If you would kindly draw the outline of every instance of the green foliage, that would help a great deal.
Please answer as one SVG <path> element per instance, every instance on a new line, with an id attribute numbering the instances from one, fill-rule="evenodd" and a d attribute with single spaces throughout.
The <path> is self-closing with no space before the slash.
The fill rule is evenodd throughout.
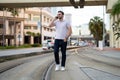
<path id="1" fill-rule="evenodd" d="M 36 34 L 35 33 L 31 33 L 32 36 L 36 36 Z"/>
<path id="2" fill-rule="evenodd" d="M 21 8 L 0 8 L 1 11 L 5 10 L 11 12 L 12 14 L 10 15 L 14 16 L 14 17 L 19 15 L 19 9 Z"/>
<path id="3" fill-rule="evenodd" d="M 113 5 L 111 15 L 116 15 L 120 14 L 120 0 L 119 0 Z"/>
<path id="4" fill-rule="evenodd" d="M 34 47 L 38 47 L 42 46 L 38 43 L 34 43 L 36 44 L 33 44 L 30 46 Z"/>
<path id="5" fill-rule="evenodd" d="M 28 48 L 33 47 L 29 44 L 26 44 L 19 46 L 19 48 Z"/>
<path id="6" fill-rule="evenodd" d="M 35 34 L 38 36 L 40 36 L 40 33 Z"/>
<path id="7" fill-rule="evenodd" d="M 119 15 L 120 13 L 120 0 L 119 0 L 113 5 L 111 14 L 112 16 Z M 113 35 L 117 35 L 116 39 L 117 41 L 120 37 L 120 32 L 118 32 Z M 117 25 L 116 27 L 118 28 L 119 27 L 120 19 L 119 17 L 117 23 L 116 21 Z"/>
<path id="8" fill-rule="evenodd" d="M 103 25 L 104 25 L 103 21 L 100 17 L 96 16 L 94 18 L 90 19 L 89 24 L 89 29 L 91 34 L 92 34 L 96 41 L 98 47 L 98 41 L 103 39 Z M 104 30 L 106 31 L 105 28 Z"/>
<path id="9" fill-rule="evenodd" d="M 103 21 L 100 17 L 96 16 L 94 18 L 90 19 L 89 26 L 90 33 L 94 36 L 94 38 L 98 40 L 102 40 L 103 36 L 102 38 L 103 34 Z"/>
<path id="10" fill-rule="evenodd" d="M 120 37 L 120 33 L 119 34 L 118 32 L 113 35 L 117 35 L 116 39 L 117 41 Z"/>
<path id="11" fill-rule="evenodd" d="M 36 33 L 36 34 L 33 32 L 28 31 L 25 33 L 31 36 L 40 36 L 40 33 Z"/>
<path id="12" fill-rule="evenodd" d="M 1 50 L 8 49 L 15 49 L 20 48 L 24 48 L 37 47 L 41 47 L 41 45 L 37 43 L 35 44 L 30 45 L 32 44 L 25 44 L 17 47 L 15 46 L 3 46 L 5 47 L 1 46 L 0 47 Z"/>
<path id="13" fill-rule="evenodd" d="M 26 34 L 31 35 L 33 34 L 29 31 L 27 31 Z"/>

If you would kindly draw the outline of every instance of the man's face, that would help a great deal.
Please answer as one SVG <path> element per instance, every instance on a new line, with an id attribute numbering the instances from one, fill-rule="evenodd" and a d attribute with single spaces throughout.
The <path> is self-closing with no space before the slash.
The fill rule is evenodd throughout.
<path id="1" fill-rule="evenodd" d="M 57 17 L 58 15 L 58 19 L 62 19 L 63 17 L 62 13 L 58 12 Z"/>

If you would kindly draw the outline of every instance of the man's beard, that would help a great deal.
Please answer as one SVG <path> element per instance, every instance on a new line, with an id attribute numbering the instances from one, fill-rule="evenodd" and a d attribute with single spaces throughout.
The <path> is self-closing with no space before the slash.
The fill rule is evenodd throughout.
<path id="1" fill-rule="evenodd" d="M 62 19 L 62 17 L 59 17 L 59 19 Z"/>

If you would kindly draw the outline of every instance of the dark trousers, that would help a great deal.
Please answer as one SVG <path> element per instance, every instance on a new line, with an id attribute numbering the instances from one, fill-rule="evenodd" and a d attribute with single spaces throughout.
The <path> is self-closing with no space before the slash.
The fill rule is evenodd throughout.
<path id="1" fill-rule="evenodd" d="M 61 48 L 62 57 L 61 66 L 65 67 L 66 57 L 66 52 L 67 42 L 63 42 L 65 41 L 61 39 L 55 39 L 54 48 L 54 55 L 56 64 L 60 64 L 59 57 L 59 48 Z"/>

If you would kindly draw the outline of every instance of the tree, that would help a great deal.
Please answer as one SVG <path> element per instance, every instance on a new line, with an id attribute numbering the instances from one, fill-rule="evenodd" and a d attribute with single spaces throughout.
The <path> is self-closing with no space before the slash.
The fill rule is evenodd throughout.
<path id="1" fill-rule="evenodd" d="M 19 8 L 0 8 L 0 12 L 1 11 L 5 10 L 11 12 L 12 14 L 10 15 L 14 16 L 18 16 L 19 10 Z"/>
<path id="2" fill-rule="evenodd" d="M 36 33 L 28 31 L 25 33 L 27 34 L 34 37 L 37 36 L 38 36 L 38 42 L 38 44 L 40 39 L 39 38 L 41 36 L 40 33 Z"/>
<path id="3" fill-rule="evenodd" d="M 90 19 L 89 24 L 89 28 L 90 32 L 93 36 L 96 41 L 97 46 L 98 48 L 98 41 L 103 39 L 103 21 L 100 17 L 96 16 L 94 18 Z"/>
<path id="4" fill-rule="evenodd" d="M 120 0 L 119 0 L 113 5 L 111 15 L 113 16 L 117 15 L 117 17 L 120 13 Z M 117 32 L 113 35 L 117 35 L 116 41 L 117 40 L 120 38 L 120 32 Z M 116 22 L 117 24 L 116 28 L 119 29 L 120 18 L 118 16 L 118 21 Z"/>
<path id="5" fill-rule="evenodd" d="M 111 15 L 114 15 L 112 16 L 120 14 L 120 0 L 119 0 L 113 5 Z"/>

